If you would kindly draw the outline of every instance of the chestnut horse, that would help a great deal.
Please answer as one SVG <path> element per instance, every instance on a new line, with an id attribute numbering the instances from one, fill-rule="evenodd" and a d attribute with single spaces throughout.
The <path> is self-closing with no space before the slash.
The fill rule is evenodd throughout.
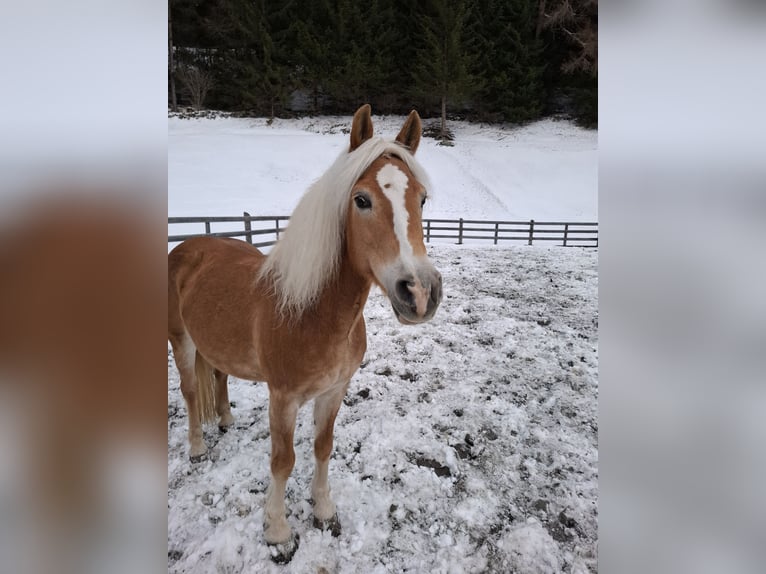
<path id="1" fill-rule="evenodd" d="M 414 158 L 421 136 L 421 121 L 416 111 L 410 113 L 394 142 L 374 137 L 369 105 L 363 105 L 354 116 L 350 136 L 350 147 L 304 195 L 291 217 L 288 228 L 268 256 L 241 240 L 202 237 L 186 240 L 169 253 L 168 336 L 180 376 L 189 419 L 190 455 L 195 462 L 207 452 L 200 424 L 216 419 L 223 430 L 233 423 L 227 391 L 227 375 L 268 383 L 271 444 L 271 478 L 264 511 L 264 536 L 276 561 L 289 561 L 299 542 L 287 523 L 285 508 L 285 486 L 294 464 L 293 436 L 299 407 L 314 399 L 315 465 L 311 488 L 315 526 L 340 534 L 340 526 L 327 481 L 335 418 L 350 382 L 366 351 L 366 335 L 363 311 L 372 284 L 378 285 L 389 299 L 397 319 L 408 326 L 432 319 L 442 297 L 441 276 L 427 258 L 422 231 L 422 208 L 427 196 L 427 177 Z"/>

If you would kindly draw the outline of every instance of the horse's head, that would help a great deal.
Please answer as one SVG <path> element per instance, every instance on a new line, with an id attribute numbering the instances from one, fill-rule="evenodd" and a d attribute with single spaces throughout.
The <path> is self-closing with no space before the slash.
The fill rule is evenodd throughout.
<path id="1" fill-rule="evenodd" d="M 442 277 L 428 259 L 423 239 L 422 210 L 427 198 L 427 191 L 408 165 L 413 163 L 405 160 L 417 151 L 421 135 L 421 121 L 416 111 L 412 111 L 395 139 L 402 151 L 398 156 L 396 151 L 381 155 L 366 170 L 351 188 L 346 225 L 346 246 L 350 260 L 359 273 L 371 278 L 387 294 L 397 318 L 402 324 L 416 324 L 432 319 L 442 297 Z M 351 130 L 350 153 L 372 138 L 373 130 L 369 105 L 364 105 L 355 113 Z"/>

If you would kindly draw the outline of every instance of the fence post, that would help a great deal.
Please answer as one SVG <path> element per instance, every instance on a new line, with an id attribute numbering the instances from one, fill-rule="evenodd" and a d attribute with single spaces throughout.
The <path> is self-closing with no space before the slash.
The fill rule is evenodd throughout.
<path id="1" fill-rule="evenodd" d="M 205 234 L 208 235 L 211 233 L 210 225 L 210 221 L 205 221 Z"/>
<path id="2" fill-rule="evenodd" d="M 279 219 L 277 218 L 275 218 L 275 237 L 278 242 L 279 238 L 279 234 L 280 230 L 279 225 Z"/>
<path id="3" fill-rule="evenodd" d="M 244 212 L 244 226 L 246 232 L 245 236 L 248 243 L 252 244 L 252 233 L 247 233 L 251 231 L 251 226 L 250 215 L 248 212 Z"/>
<path id="4" fill-rule="evenodd" d="M 430 242 L 431 224 L 431 219 L 427 220 L 426 237 L 426 241 L 427 243 Z"/>
<path id="5" fill-rule="evenodd" d="M 565 223 L 564 225 L 564 229 L 563 246 L 567 246 L 568 228 L 569 223 Z"/>
<path id="6" fill-rule="evenodd" d="M 499 223 L 496 222 L 495 224 L 494 237 L 494 244 L 497 245 L 498 241 L 498 235 L 499 227 Z"/>
<path id="7" fill-rule="evenodd" d="M 459 218 L 459 227 L 458 244 L 462 244 L 463 234 L 463 218 Z"/>
<path id="8" fill-rule="evenodd" d="M 528 245 L 532 245 L 533 243 L 534 219 L 530 220 L 529 234 Z"/>

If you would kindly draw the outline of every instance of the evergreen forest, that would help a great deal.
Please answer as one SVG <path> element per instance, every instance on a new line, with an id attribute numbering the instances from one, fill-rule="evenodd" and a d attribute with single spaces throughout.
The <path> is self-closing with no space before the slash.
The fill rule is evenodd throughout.
<path id="1" fill-rule="evenodd" d="M 463 118 L 485 122 L 525 123 L 550 115 L 566 115 L 591 128 L 597 126 L 597 0 L 427 0 L 420 2 L 396 0 L 169 0 L 168 106 L 194 106 L 275 118 L 301 114 L 350 114 L 362 103 L 370 103 L 377 114 L 404 114 L 415 108 L 425 117 L 442 118 L 442 131 L 447 118 Z"/>

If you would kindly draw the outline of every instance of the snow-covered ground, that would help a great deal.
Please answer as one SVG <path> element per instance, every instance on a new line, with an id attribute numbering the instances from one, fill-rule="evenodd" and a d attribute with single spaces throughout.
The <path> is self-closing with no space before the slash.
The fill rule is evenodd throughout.
<path id="1" fill-rule="evenodd" d="M 204 435 L 211 449 L 210 460 L 195 465 L 188 462 L 187 423 L 177 370 L 168 356 L 168 566 L 169 572 L 422 573 L 509 572 L 524 574 L 597 572 L 597 348 L 597 250 L 554 247 L 482 247 L 434 245 L 427 249 L 444 278 L 445 299 L 432 323 L 405 328 L 395 320 L 385 297 L 375 290 L 367 306 L 368 350 L 338 417 L 329 475 L 343 530 L 339 539 L 312 528 L 309 492 L 313 467 L 311 410 L 307 405 L 300 413 L 296 435 L 296 465 L 288 485 L 289 524 L 301 535 L 300 547 L 289 566 L 273 565 L 262 536 L 263 505 L 269 478 L 268 392 L 264 384 L 230 379 L 230 397 L 237 423 L 226 435 L 211 426 Z"/>
<path id="2" fill-rule="evenodd" d="M 171 354 L 168 363 L 168 568 L 170 572 L 289 572 L 302 573 L 453 572 L 580 573 L 597 571 L 597 322 L 597 251 L 577 248 L 428 245 L 428 250 L 444 277 L 445 298 L 432 323 L 406 328 L 397 323 L 384 296 L 375 290 L 367 306 L 368 351 L 338 416 L 330 479 L 343 530 L 338 540 L 312 528 L 309 488 L 313 464 L 310 406 L 302 409 L 296 432 L 296 465 L 288 486 L 289 521 L 302 540 L 292 563 L 279 567 L 270 561 L 262 530 L 263 506 L 269 475 L 268 391 L 264 384 L 230 379 L 236 427 L 222 436 L 214 426 L 205 432 L 211 459 L 196 465 L 189 463 L 185 407 Z M 424 216 L 434 218 L 597 220 L 597 134 L 563 121 L 546 120 L 521 128 L 498 128 L 453 121 L 455 147 L 440 146 L 425 137 L 417 154 L 433 183 Z M 169 120 L 168 183 L 169 215 L 289 215 L 303 192 L 348 144 L 349 117 L 276 120 L 226 118 Z M 394 137 L 405 118 L 373 116 L 376 133 Z"/>
<path id="3" fill-rule="evenodd" d="M 424 138 L 417 154 L 432 181 L 431 197 L 424 214 L 428 218 L 472 219 L 597 221 L 597 132 L 580 128 L 567 121 L 544 120 L 524 127 L 504 128 L 456 121 L 449 124 L 455 134 L 455 146 L 440 146 L 432 139 Z M 289 215 L 307 187 L 327 169 L 338 154 L 348 145 L 349 116 L 276 120 L 270 125 L 263 118 L 169 119 L 168 182 L 168 212 L 170 216 L 239 215 L 246 211 L 253 215 Z M 403 123 L 403 116 L 373 116 L 375 133 L 393 138 Z"/>

